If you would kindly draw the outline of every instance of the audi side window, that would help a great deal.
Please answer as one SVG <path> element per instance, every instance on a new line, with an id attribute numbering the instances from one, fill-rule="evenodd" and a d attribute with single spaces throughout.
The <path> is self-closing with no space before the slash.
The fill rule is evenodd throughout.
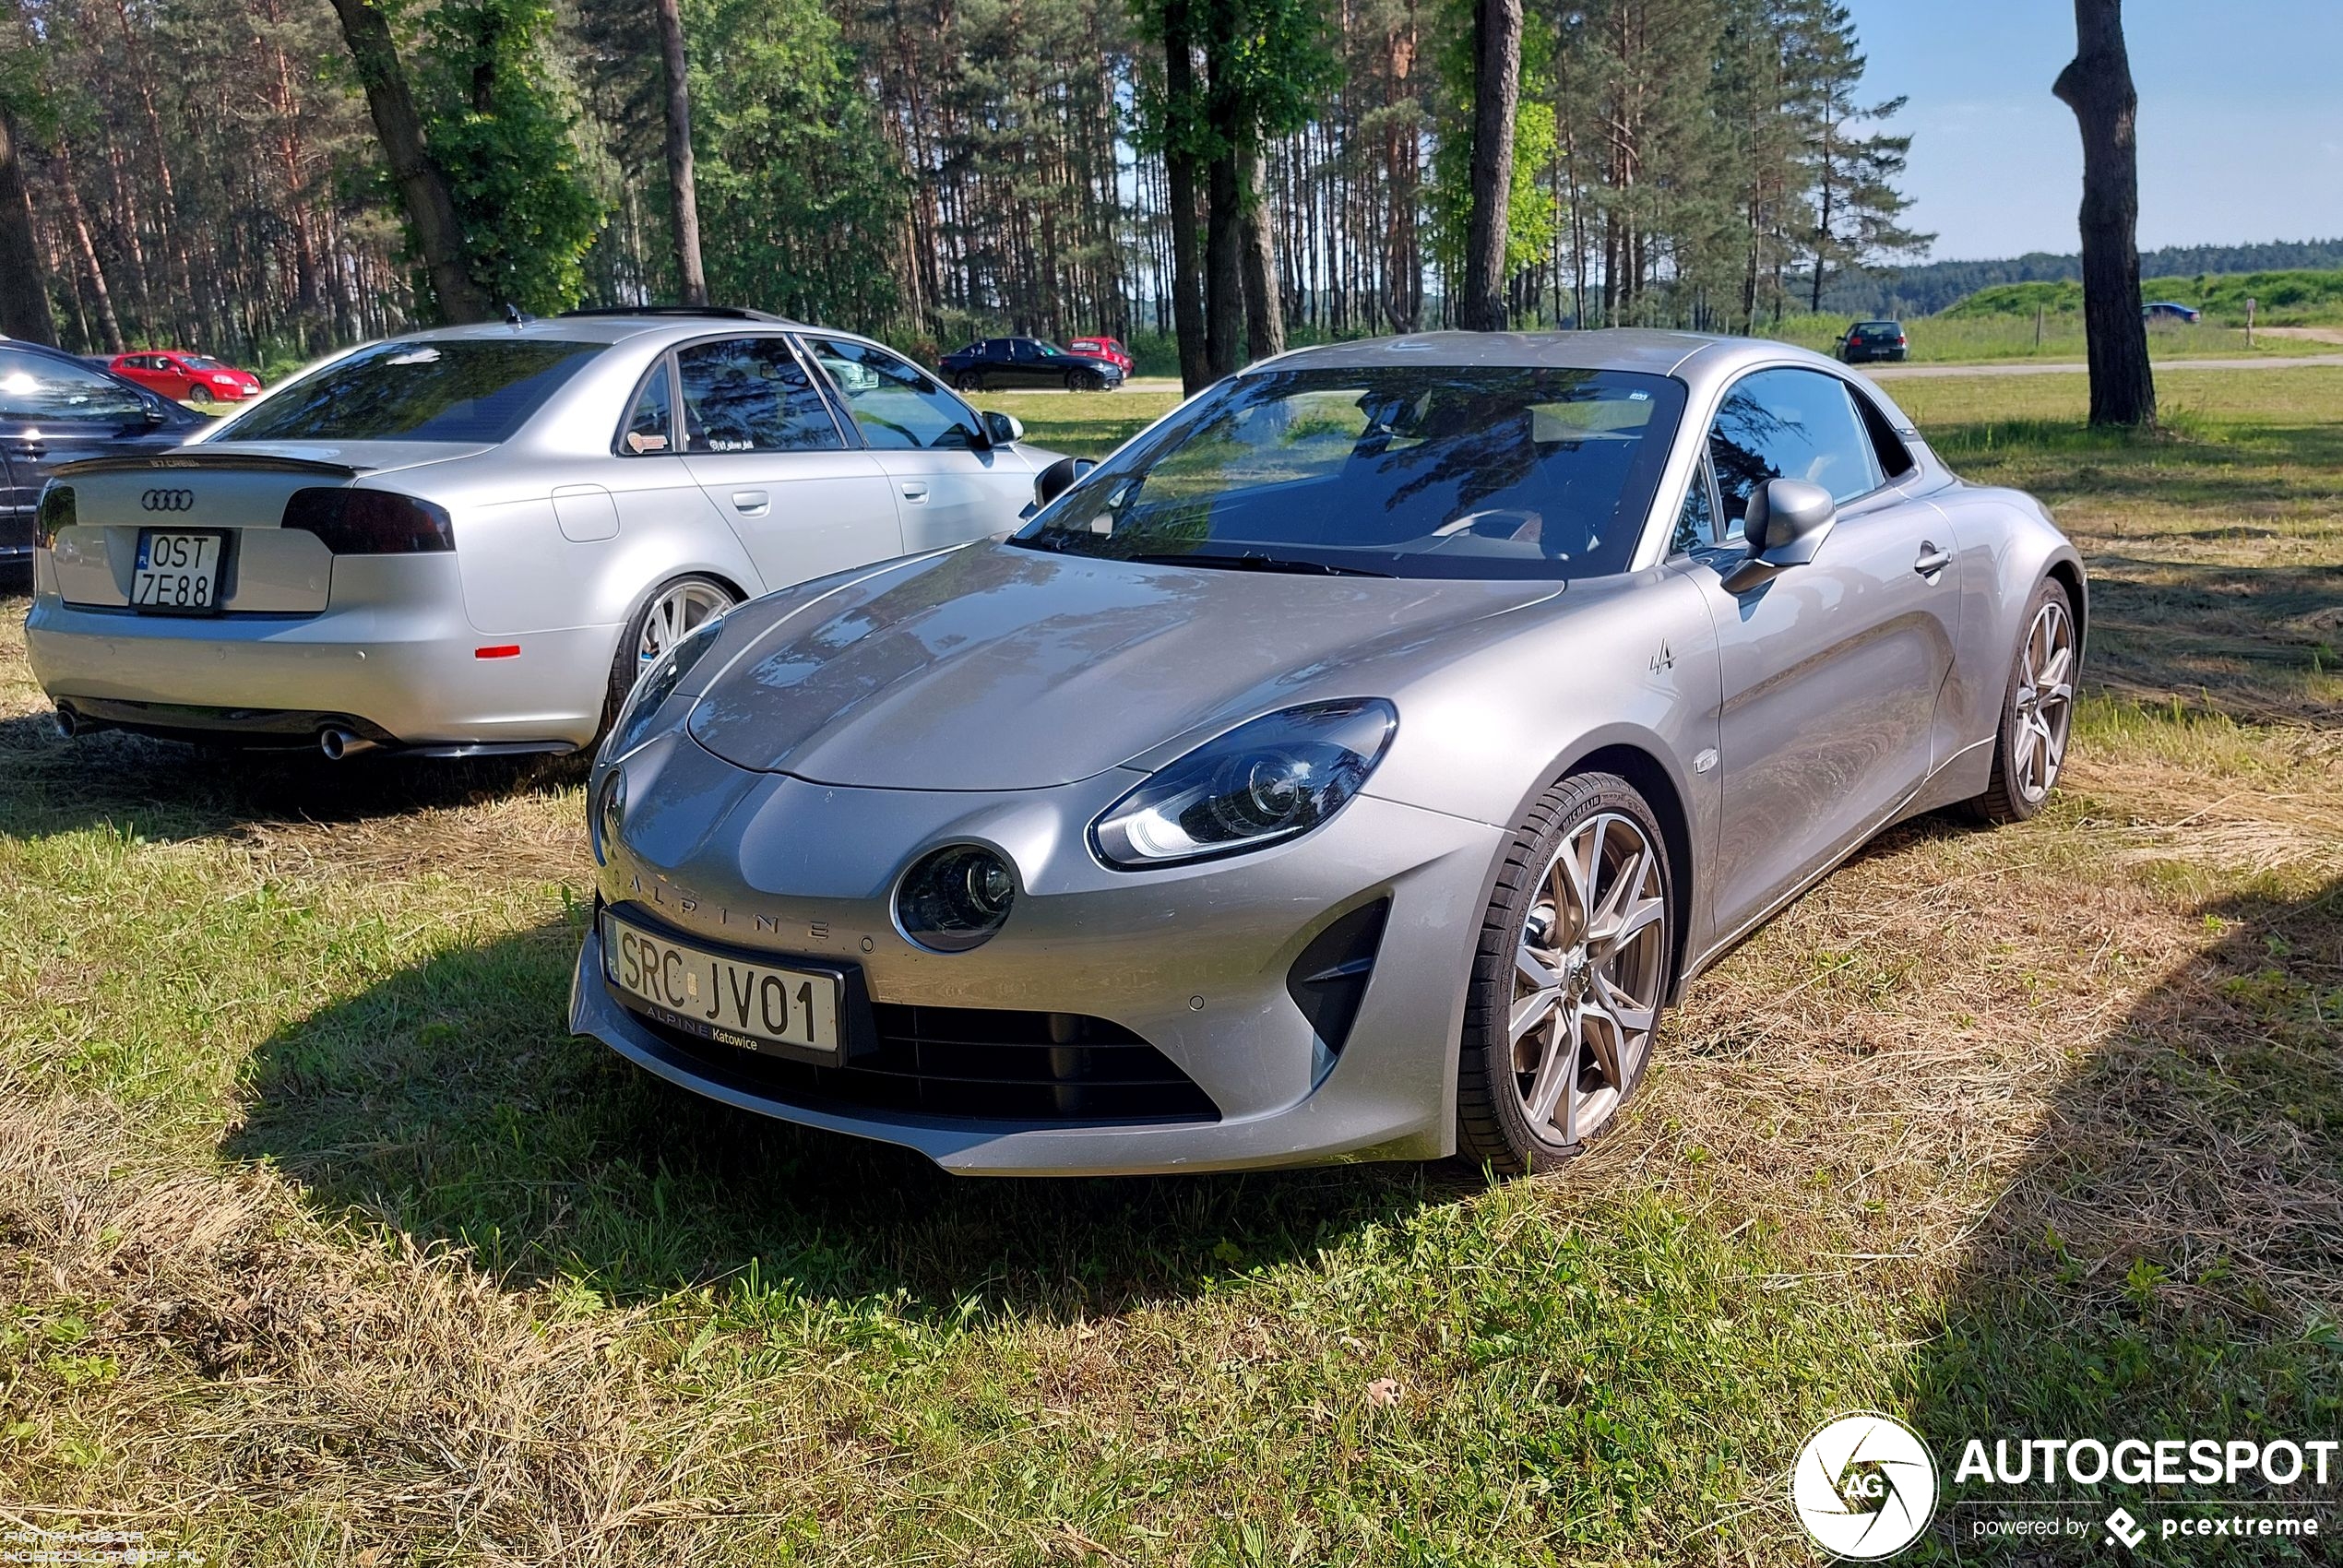
<path id="1" fill-rule="evenodd" d="M 96 370 L 42 355 L 0 349 L 0 417 L 20 420 L 120 425 L 145 418 L 148 406 L 136 392 Z"/>
<path id="2" fill-rule="evenodd" d="M 781 338 L 749 338 L 698 344 L 677 350 L 676 360 L 682 385 L 684 449 L 688 454 L 838 450 L 846 445 L 818 389 Z"/>
<path id="3" fill-rule="evenodd" d="M 808 338 L 803 342 L 838 387 L 857 427 L 872 448 L 903 450 L 975 447 L 980 444 L 968 408 L 916 366 L 876 346 L 846 340 Z"/>
<path id="4" fill-rule="evenodd" d="M 1733 385 L 1709 432 L 1708 449 L 1726 525 L 1725 539 L 1740 538 L 1749 499 L 1761 483 L 1785 477 L 1820 484 L 1841 505 L 1875 488 L 1882 482 L 1871 440 L 1842 382 L 1826 374 L 1795 367 L 1755 372 Z"/>
<path id="5" fill-rule="evenodd" d="M 621 437 L 621 453 L 635 456 L 666 453 L 672 450 L 672 400 L 670 368 L 663 355 L 642 386 Z"/>

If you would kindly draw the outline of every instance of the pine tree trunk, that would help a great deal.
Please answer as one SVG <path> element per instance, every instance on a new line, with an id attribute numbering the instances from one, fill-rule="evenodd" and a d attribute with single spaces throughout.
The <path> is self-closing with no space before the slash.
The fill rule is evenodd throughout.
<path id="1" fill-rule="evenodd" d="M 1470 172 L 1470 198 L 1459 325 L 1469 330 L 1502 330 L 1505 325 L 1504 290 L 1523 18 L 1522 0 L 1476 0 L 1474 14 L 1475 84 Z"/>
<path id="2" fill-rule="evenodd" d="M 1214 381 L 1234 374 L 1244 362 L 1243 231 L 1247 196 L 1240 151 L 1251 139 L 1236 79 L 1236 23 L 1225 0 L 1208 6 L 1204 45 L 1207 74 L 1207 109 L 1215 151 L 1207 168 L 1204 298 L 1207 365 Z"/>
<path id="3" fill-rule="evenodd" d="M 28 194 L 18 157 L 14 122 L 0 113 L 0 335 L 54 345 L 56 335 Z"/>
<path id="4" fill-rule="evenodd" d="M 68 152 L 62 144 L 57 148 L 58 164 L 68 221 L 89 281 L 105 350 L 117 355 L 128 348 L 95 247 Z"/>
<path id="5" fill-rule="evenodd" d="M 666 155 L 671 200 L 671 223 L 678 269 L 680 303 L 703 306 L 708 300 L 702 257 L 696 201 L 686 53 L 678 0 L 658 0 L 658 18 L 662 54 Z"/>
<path id="6" fill-rule="evenodd" d="M 1244 313 L 1243 269 L 1243 192 L 1236 153 L 1230 148 L 1211 160 L 1207 172 L 1205 297 L 1207 355 L 1210 378 L 1217 381 L 1243 368 Z"/>
<path id="7" fill-rule="evenodd" d="M 2156 401 L 2142 307 L 2136 238 L 2138 204 L 2135 135 L 2136 97 L 2122 28 L 2121 0 L 2075 0 L 2078 54 L 2063 69 L 2052 89 L 2077 116 L 2084 153 L 2083 196 L 2079 215 L 2085 318 L 2089 372 L 2091 424 L 2152 428 L 2156 422 Z"/>
<path id="8" fill-rule="evenodd" d="M 1245 203 L 1242 226 L 1243 286 L 1249 358 L 1262 360 L 1285 351 L 1285 332 L 1276 246 L 1276 230 L 1267 194 L 1267 168 L 1265 155 L 1256 142 L 1250 158 L 1250 200 Z"/>
<path id="9" fill-rule="evenodd" d="M 1215 379 L 1209 369 L 1196 222 L 1198 163 L 1183 124 L 1175 124 L 1165 151 L 1166 188 L 1171 213 L 1173 318 L 1183 390 L 1189 396 L 1202 390 Z M 1167 0 L 1163 13 L 1167 100 L 1175 116 L 1183 115 L 1195 100 L 1193 23 L 1189 0 Z"/>
<path id="10" fill-rule="evenodd" d="M 492 304 L 469 270 L 460 227 L 442 170 L 429 158 L 420 118 L 385 15 L 371 0 L 332 0 L 375 125 L 434 290 L 438 317 L 446 323 L 488 320 Z"/>

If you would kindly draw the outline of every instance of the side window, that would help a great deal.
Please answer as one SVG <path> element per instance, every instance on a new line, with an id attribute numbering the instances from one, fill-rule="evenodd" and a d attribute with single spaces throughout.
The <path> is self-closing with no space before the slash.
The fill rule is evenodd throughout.
<path id="1" fill-rule="evenodd" d="M 1712 503 L 1708 465 L 1705 460 L 1697 464 L 1675 525 L 1670 549 L 1671 553 L 1705 549 L 1719 541 Z"/>
<path id="2" fill-rule="evenodd" d="M 147 404 L 131 389 L 95 370 L 48 356 L 0 349 L 0 418 L 121 425 L 145 418 Z"/>
<path id="3" fill-rule="evenodd" d="M 1886 480 L 1893 481 L 1909 473 L 1915 465 L 1915 461 L 1887 418 L 1871 398 L 1859 394 L 1854 398 L 1881 469 Z"/>
<path id="4" fill-rule="evenodd" d="M 839 449 L 845 444 L 820 394 L 786 343 L 779 338 L 746 338 L 689 346 L 677 351 L 683 402 L 684 450 L 691 453 L 773 452 Z"/>
<path id="5" fill-rule="evenodd" d="M 1841 504 L 1877 487 L 1881 480 L 1870 437 L 1857 415 L 1848 389 L 1834 375 L 1802 369 L 1785 368 L 1755 372 L 1733 385 L 1719 410 L 1709 435 L 1709 453 L 1730 538 L 1738 536 L 1749 499 L 1759 484 L 1775 478 L 1797 479 L 1822 485 Z"/>
<path id="6" fill-rule="evenodd" d="M 916 366 L 874 345 L 845 340 L 807 338 L 803 343 L 840 390 L 853 421 L 871 447 L 884 449 L 972 448 L 980 443 L 968 408 Z"/>
<path id="7" fill-rule="evenodd" d="M 621 451 L 627 455 L 647 455 L 672 451 L 672 381 L 668 361 L 662 355 L 643 386 L 621 434 Z"/>

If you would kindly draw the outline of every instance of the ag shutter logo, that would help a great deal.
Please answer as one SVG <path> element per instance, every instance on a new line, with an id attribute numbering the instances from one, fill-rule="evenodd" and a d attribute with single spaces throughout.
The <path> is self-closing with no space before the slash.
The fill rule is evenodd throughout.
<path id="1" fill-rule="evenodd" d="M 1936 1507 L 1939 1477 L 1927 1447 L 1910 1429 L 1891 1416 L 1866 1412 L 1835 1419 L 1810 1436 L 1799 1454 L 1792 1474 L 1791 1501 L 1805 1529 L 1822 1549 L 1843 1558 L 1869 1561 L 1887 1557 L 1908 1546 L 1924 1531 Z"/>

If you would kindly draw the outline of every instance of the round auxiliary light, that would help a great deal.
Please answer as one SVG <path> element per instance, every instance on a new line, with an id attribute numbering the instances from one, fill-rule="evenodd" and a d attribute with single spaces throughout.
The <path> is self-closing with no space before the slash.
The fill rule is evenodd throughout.
<path id="1" fill-rule="evenodd" d="M 980 845 L 957 844 L 933 852 L 914 863 L 898 885 L 895 910 L 900 930 L 915 944 L 936 952 L 953 953 L 969 950 L 990 939 L 1005 922 L 1015 897 L 1016 881 L 1010 867 L 996 851 Z"/>

